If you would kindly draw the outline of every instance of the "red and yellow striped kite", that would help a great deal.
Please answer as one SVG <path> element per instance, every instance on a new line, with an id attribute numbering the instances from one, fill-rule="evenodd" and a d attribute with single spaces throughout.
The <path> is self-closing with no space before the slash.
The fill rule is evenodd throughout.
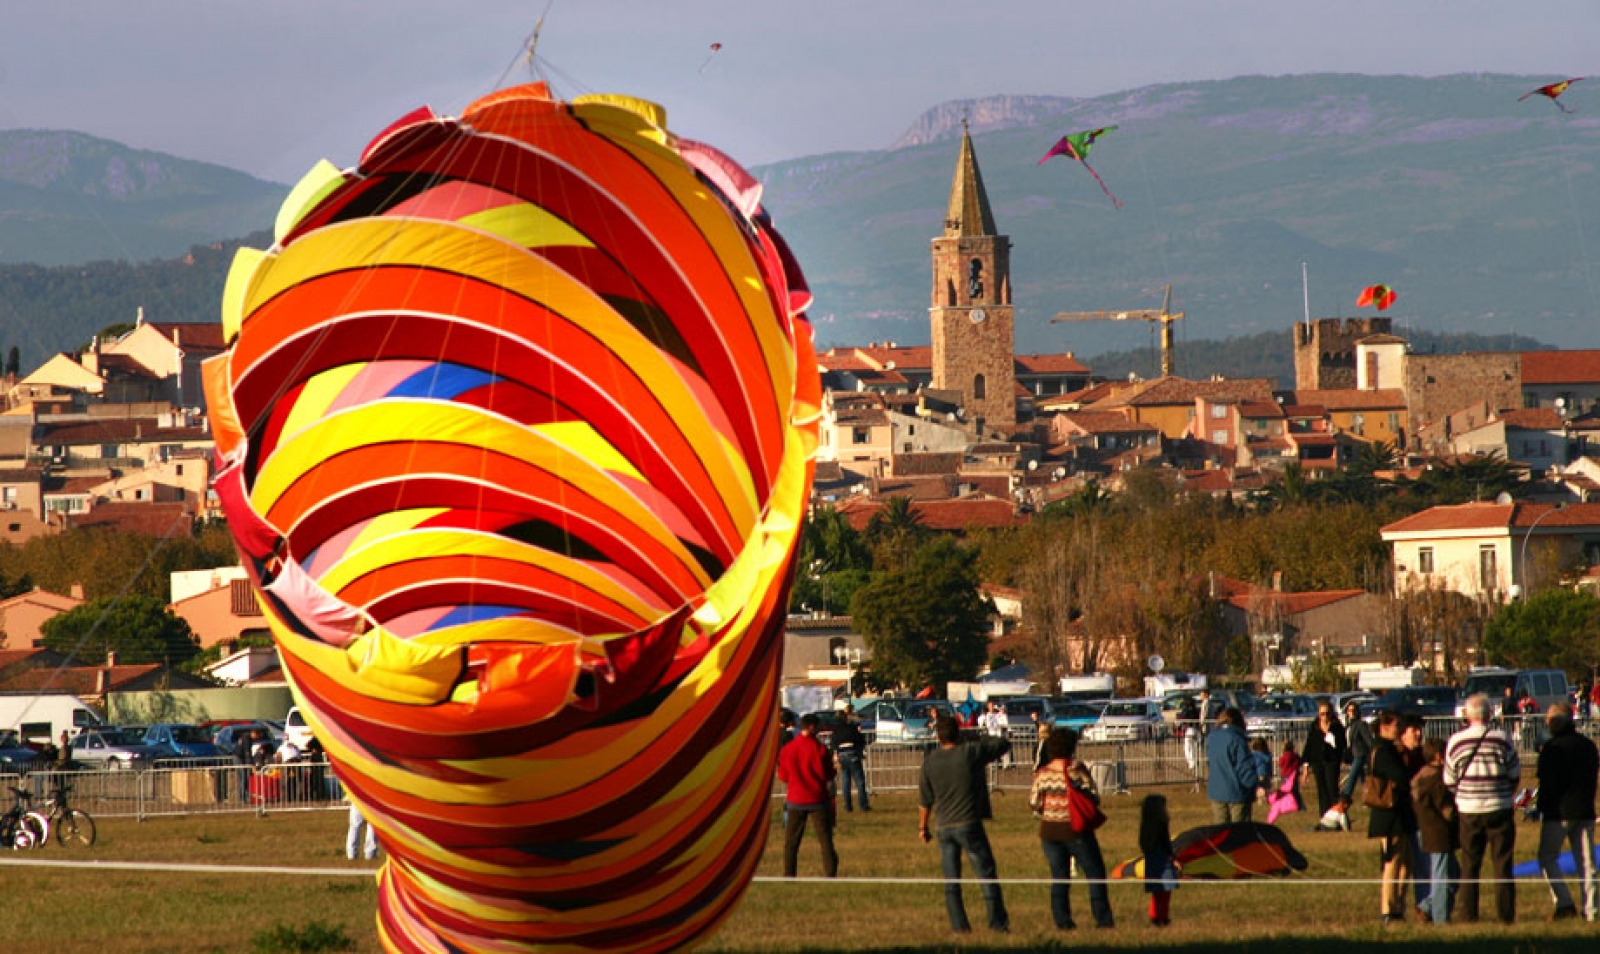
<path id="1" fill-rule="evenodd" d="M 376 137 L 350 172 L 321 163 L 285 200 L 271 250 L 240 252 L 224 293 L 223 320 L 232 348 L 204 369 L 219 459 L 217 487 L 298 701 L 352 798 L 373 823 L 389 856 L 380 877 L 378 925 L 390 951 L 664 951 L 701 939 L 730 913 L 756 864 L 765 838 L 782 621 L 815 447 L 820 393 L 799 271 L 760 205 L 760 185 L 721 152 L 668 134 L 659 106 L 615 95 L 556 102 L 536 84 L 491 94 L 452 119 L 418 109 Z"/>

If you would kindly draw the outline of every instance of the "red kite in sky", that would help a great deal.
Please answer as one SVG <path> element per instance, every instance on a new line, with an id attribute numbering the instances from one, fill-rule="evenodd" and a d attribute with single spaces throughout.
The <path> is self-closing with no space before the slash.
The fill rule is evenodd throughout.
<path id="1" fill-rule="evenodd" d="M 1518 98 L 1518 102 L 1523 101 L 1536 94 L 1548 97 L 1559 110 L 1569 113 L 1574 112 L 1559 101 L 1559 97 L 1574 83 L 1581 81 L 1585 77 L 1574 77 L 1562 81 L 1546 85 L 1533 90 Z"/>
<path id="2" fill-rule="evenodd" d="M 1398 297 L 1396 292 L 1387 286 L 1382 284 L 1365 287 L 1358 296 L 1356 303 L 1357 307 L 1373 306 L 1382 311 L 1390 307 Z"/>

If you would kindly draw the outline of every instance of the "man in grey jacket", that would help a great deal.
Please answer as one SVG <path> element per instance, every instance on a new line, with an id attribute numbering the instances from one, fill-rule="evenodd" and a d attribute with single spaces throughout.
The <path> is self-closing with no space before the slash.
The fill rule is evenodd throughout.
<path id="1" fill-rule="evenodd" d="M 1265 794 L 1259 785 L 1254 762 L 1250 751 L 1242 713 L 1237 707 L 1227 707 L 1218 717 L 1215 727 L 1208 737 L 1207 752 L 1209 774 L 1207 793 L 1211 804 L 1214 824 L 1222 824 L 1251 820 L 1253 802 Z"/>

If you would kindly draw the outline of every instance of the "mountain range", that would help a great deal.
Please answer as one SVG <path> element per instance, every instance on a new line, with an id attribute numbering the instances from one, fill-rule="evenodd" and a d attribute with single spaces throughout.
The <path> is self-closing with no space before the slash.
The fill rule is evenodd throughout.
<path id="1" fill-rule="evenodd" d="M 1600 184 L 1597 180 L 1600 110 L 1576 98 L 1573 116 L 1519 95 L 1544 79 L 1512 76 L 1383 77 L 1323 74 L 1158 85 L 1100 97 L 996 96 L 939 104 L 914 121 L 886 150 L 808 156 L 752 169 L 766 186 L 766 204 L 805 268 L 817 302 L 812 312 L 820 344 L 928 341 L 929 240 L 941 232 L 963 121 L 971 131 L 998 228 L 1011 239 L 1018 350 L 1137 353 L 1149 344 L 1149 328 L 1108 323 L 1052 325 L 1057 311 L 1158 307 L 1162 286 L 1172 282 L 1180 350 L 1240 336 L 1281 334 L 1303 316 L 1352 315 L 1358 289 L 1380 281 L 1397 289 L 1396 330 L 1422 335 L 1522 333 L 1565 347 L 1596 346 L 1600 307 Z M 227 259 L 248 233 L 269 226 L 287 187 L 225 168 L 131 148 L 71 131 L 0 131 L 0 264 L 0 302 L 0 347 L 19 344 L 28 365 L 144 308 L 161 321 L 214 318 Z M 1115 209 L 1083 168 L 1068 158 L 1036 162 L 1062 133 L 1115 125 L 1095 146 L 1089 161 L 1126 205 Z"/>

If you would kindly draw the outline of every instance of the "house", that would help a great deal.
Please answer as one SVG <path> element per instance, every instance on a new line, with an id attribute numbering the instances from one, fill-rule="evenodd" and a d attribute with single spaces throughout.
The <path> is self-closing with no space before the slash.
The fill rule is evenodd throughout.
<path id="1" fill-rule="evenodd" d="M 284 685 L 287 681 L 282 669 L 280 657 L 275 646 L 249 646 L 226 652 L 217 662 L 205 667 L 204 671 L 207 676 L 225 685 L 236 686 L 275 684 Z"/>
<path id="2" fill-rule="evenodd" d="M 877 394 L 825 391 L 823 399 L 823 419 L 817 453 L 819 461 L 835 461 L 843 468 L 867 478 L 877 477 L 885 474 L 894 455 L 893 426 L 883 398 Z"/>
<path id="3" fill-rule="evenodd" d="M 35 693 L 46 692 L 74 695 L 94 705 L 103 707 L 107 693 L 157 690 L 164 691 L 205 688 L 211 685 L 207 680 L 161 664 L 118 665 L 113 653 L 104 665 L 31 668 L 0 678 L 0 693 Z"/>
<path id="4" fill-rule="evenodd" d="M 1336 434 L 1344 433 L 1368 442 L 1383 442 L 1402 448 L 1406 446 L 1409 418 L 1405 390 L 1396 388 L 1367 389 L 1344 389 L 1296 390 L 1282 393 L 1284 405 L 1321 407 L 1326 412 L 1329 432 Z"/>
<path id="5" fill-rule="evenodd" d="M 267 625 L 249 581 L 242 567 L 224 567 L 213 570 L 192 571 L 183 574 L 173 573 L 171 611 L 186 621 L 204 648 L 237 641 L 243 636 L 267 633 Z"/>
<path id="6" fill-rule="evenodd" d="M 1451 450 L 1458 454 L 1485 455 L 1491 454 L 1526 465 L 1531 474 L 1539 474 L 1568 463 L 1575 454 L 1567 423 L 1554 408 L 1520 408 L 1496 412 L 1482 424 L 1457 434 L 1450 443 Z"/>
<path id="7" fill-rule="evenodd" d="M 1355 659 L 1374 656 L 1387 626 L 1385 598 L 1360 589 L 1348 590 L 1287 592 L 1216 576 L 1214 583 L 1224 624 L 1231 635 L 1272 641 L 1272 657 L 1281 660 L 1290 656 L 1327 654 Z"/>
<path id="8" fill-rule="evenodd" d="M 0 634 L 4 634 L 4 645 L 13 650 L 28 650 L 43 639 L 42 626 L 46 621 L 85 604 L 83 589 L 80 584 L 72 584 L 70 595 L 60 595 L 40 588 L 0 601 Z"/>
<path id="9" fill-rule="evenodd" d="M 1546 584 L 1568 571 L 1600 565 L 1600 503 L 1550 504 L 1481 502 L 1431 508 L 1383 527 L 1382 539 L 1392 547 L 1395 591 L 1398 595 L 1427 585 L 1490 602 L 1505 602 L 1531 587 Z"/>
<path id="10" fill-rule="evenodd" d="M 89 513 L 67 516 L 68 527 L 82 529 L 100 527 L 157 538 L 181 536 L 193 536 L 197 508 L 187 503 L 108 503 L 93 508 Z"/>
<path id="11" fill-rule="evenodd" d="M 1166 438 L 1177 439 L 1194 433 L 1197 399 L 1205 399 L 1215 404 L 1225 404 L 1230 401 L 1271 402 L 1273 398 L 1273 381 L 1264 378 L 1193 381 L 1174 376 L 1165 376 L 1115 393 L 1088 406 L 1086 410 L 1119 413 L 1131 421 L 1154 424 Z"/>

